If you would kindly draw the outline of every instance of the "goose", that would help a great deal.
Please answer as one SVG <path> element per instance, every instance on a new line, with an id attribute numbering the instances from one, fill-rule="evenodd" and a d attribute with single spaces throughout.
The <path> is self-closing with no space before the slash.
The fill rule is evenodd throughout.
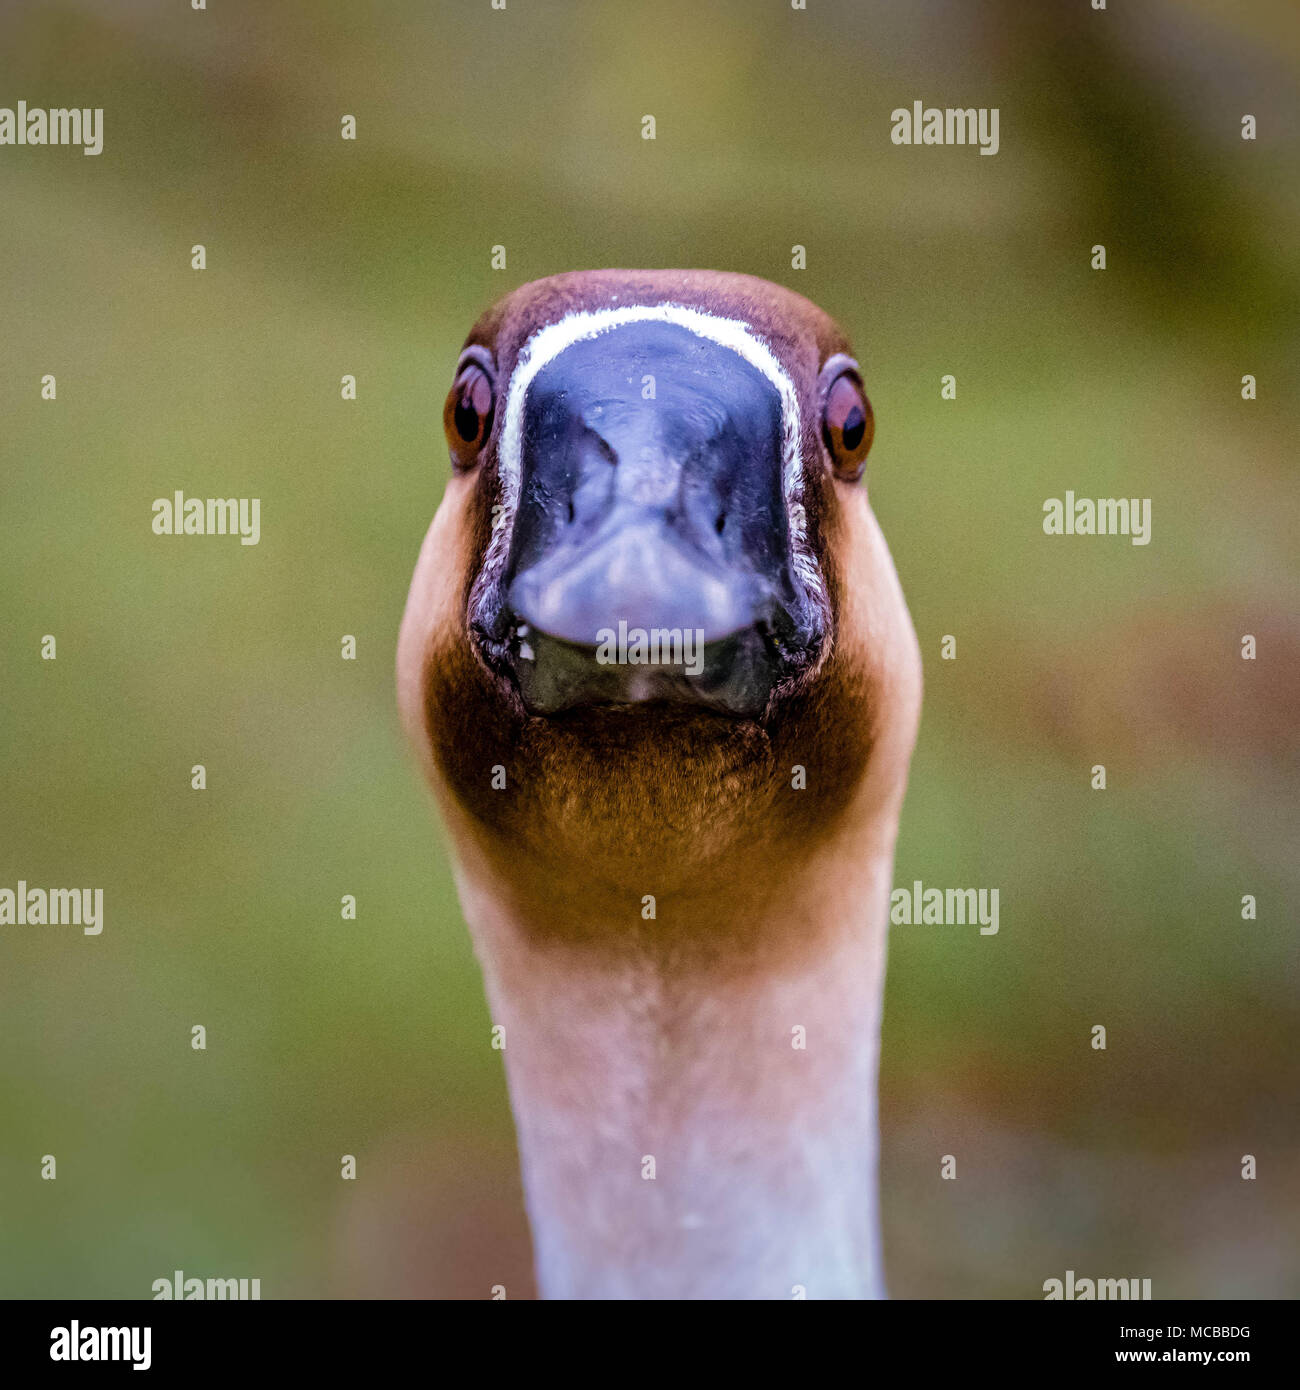
<path id="1" fill-rule="evenodd" d="M 590 270 L 525 283 L 485 313 L 466 338 L 443 413 L 453 472 L 419 553 L 398 638 L 397 681 L 400 716 L 444 821 L 459 900 L 472 936 L 509 1085 L 540 1297 L 566 1299 L 883 1298 L 878 1222 L 876 1089 L 889 896 L 896 836 L 921 703 L 920 650 L 892 559 L 861 480 L 875 422 L 860 370 L 836 322 L 803 296 L 752 276 L 722 272 Z"/>

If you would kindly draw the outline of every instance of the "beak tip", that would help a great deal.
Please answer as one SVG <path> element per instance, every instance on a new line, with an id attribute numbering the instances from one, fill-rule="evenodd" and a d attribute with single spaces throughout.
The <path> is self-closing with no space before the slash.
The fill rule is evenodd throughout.
<path id="1" fill-rule="evenodd" d="M 619 627 L 690 631 L 702 642 L 719 642 L 750 628 L 763 619 L 772 599 L 767 587 L 749 572 L 717 570 L 705 557 L 685 553 L 665 538 L 659 546 L 628 545 L 626 535 L 611 535 L 605 543 L 587 551 L 549 556 L 513 577 L 506 601 L 517 618 L 538 631 L 574 645 L 595 647 Z"/>

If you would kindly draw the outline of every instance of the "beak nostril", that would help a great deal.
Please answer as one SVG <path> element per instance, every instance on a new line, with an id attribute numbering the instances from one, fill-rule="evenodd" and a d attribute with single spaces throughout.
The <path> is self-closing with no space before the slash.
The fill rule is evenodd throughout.
<path id="1" fill-rule="evenodd" d="M 573 502 L 570 498 L 567 505 L 567 517 L 570 524 L 575 520 L 575 511 Z"/>
<path id="2" fill-rule="evenodd" d="M 717 534 L 722 535 L 725 525 L 725 513 L 719 513 L 715 522 L 715 530 Z"/>

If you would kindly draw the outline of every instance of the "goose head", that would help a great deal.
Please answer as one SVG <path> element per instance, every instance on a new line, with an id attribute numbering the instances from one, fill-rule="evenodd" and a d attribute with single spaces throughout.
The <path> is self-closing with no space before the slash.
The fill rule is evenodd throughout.
<path id="1" fill-rule="evenodd" d="M 471 330 L 455 367 L 443 419 L 454 470 L 415 569 L 399 644 L 398 679 L 402 716 L 460 846 L 471 840 L 514 873 L 530 862 L 570 863 L 592 881 L 626 885 L 629 875 L 652 869 L 662 890 L 685 887 L 724 856 L 737 876 L 853 820 L 888 823 L 897 810 L 920 707 L 920 665 L 913 628 L 862 478 L 875 424 L 862 373 L 840 328 L 820 309 L 794 292 L 748 276 L 708 272 L 610 270 L 564 274 L 525 285 L 497 302 Z"/>

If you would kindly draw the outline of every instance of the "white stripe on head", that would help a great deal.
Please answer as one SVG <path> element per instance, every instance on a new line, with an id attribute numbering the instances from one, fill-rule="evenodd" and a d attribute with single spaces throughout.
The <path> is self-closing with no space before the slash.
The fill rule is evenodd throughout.
<path id="1" fill-rule="evenodd" d="M 528 389 L 541 370 L 572 345 L 633 322 L 656 321 L 675 324 L 731 350 L 757 369 L 778 391 L 782 413 L 782 488 L 787 512 L 793 565 L 798 576 L 813 596 L 823 595 L 820 569 L 808 545 L 803 498 L 800 407 L 792 379 L 768 346 L 741 320 L 718 317 L 702 310 L 666 302 L 661 304 L 574 311 L 535 332 L 522 348 L 509 382 L 498 454 L 502 509 L 493 531 L 476 592 L 483 593 L 482 580 L 497 577 L 505 564 L 521 486 L 523 418 Z"/>

